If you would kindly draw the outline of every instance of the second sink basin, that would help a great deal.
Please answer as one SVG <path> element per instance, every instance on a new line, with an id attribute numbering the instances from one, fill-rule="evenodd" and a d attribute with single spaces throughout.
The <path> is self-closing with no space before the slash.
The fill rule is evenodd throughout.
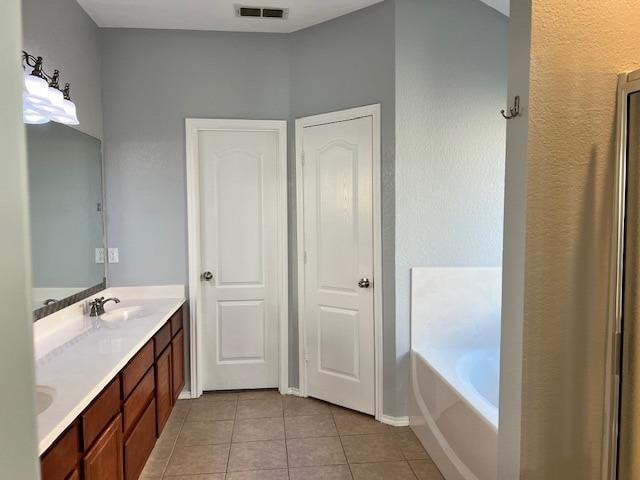
<path id="1" fill-rule="evenodd" d="M 53 402 L 55 395 L 55 390 L 49 387 L 38 385 L 36 387 L 36 411 L 37 415 L 39 415 L 49 408 Z"/>

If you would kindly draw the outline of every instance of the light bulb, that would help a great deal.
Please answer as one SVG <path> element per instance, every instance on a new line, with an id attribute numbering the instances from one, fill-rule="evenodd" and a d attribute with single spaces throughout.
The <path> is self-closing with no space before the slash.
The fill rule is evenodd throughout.
<path id="1" fill-rule="evenodd" d="M 33 104 L 45 104 L 49 102 L 48 84 L 46 80 L 35 75 L 25 73 L 24 77 L 25 91 L 30 97 Z"/>
<path id="2" fill-rule="evenodd" d="M 71 100 L 63 99 L 63 112 L 55 112 L 51 114 L 51 120 L 55 121 L 59 123 L 70 125 L 78 125 L 79 123 L 76 112 L 76 106 Z"/>

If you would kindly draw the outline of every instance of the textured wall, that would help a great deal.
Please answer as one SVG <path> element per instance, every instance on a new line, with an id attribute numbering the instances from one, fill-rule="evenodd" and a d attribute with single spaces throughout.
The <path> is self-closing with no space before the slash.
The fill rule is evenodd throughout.
<path id="1" fill-rule="evenodd" d="M 408 389 L 410 334 L 410 268 L 420 266 L 501 266 L 504 185 L 505 123 L 498 112 L 505 104 L 507 85 L 507 55 L 508 21 L 506 17 L 477 0 L 396 0 L 396 342 L 397 369 L 396 376 L 399 410 L 404 412 Z"/>
<path id="2" fill-rule="evenodd" d="M 5 0 L 2 4 L 2 14 L 0 18 L 0 63 L 3 67 L 3 73 L 0 77 L 0 90 L 3 96 L 0 112 L 0 157 L 2 161 L 2 174 L 0 178 L 0 217 L 6 227 L 0 236 L 0 301 L 2 305 L 2 334 L 0 338 L 0 374 L 4 387 L 0 400 L 0 470 L 3 479 L 35 480 L 39 478 L 36 442 L 36 423 L 34 399 L 35 376 L 30 301 L 30 279 L 27 171 L 24 130 L 21 119 L 22 103 L 21 96 L 23 83 L 18 54 L 21 44 L 20 0 Z"/>
<path id="3" fill-rule="evenodd" d="M 640 19 L 637 2 L 626 0 L 599 1 L 563 0 L 532 0 L 529 136 L 525 291 L 523 337 L 523 378 L 521 479 L 578 480 L 600 479 L 603 430 L 603 400 L 608 261 L 611 220 L 617 72 L 640 68 Z"/>
<path id="4" fill-rule="evenodd" d="M 395 116 L 395 73 L 394 2 L 390 0 L 385 2 L 295 33 L 289 36 L 291 44 L 291 113 L 290 132 L 291 228 L 290 256 L 292 269 L 290 301 L 297 299 L 296 255 L 295 230 L 295 163 L 294 122 L 295 118 L 353 107 L 381 103 L 382 225 L 384 355 L 384 411 L 390 415 L 405 415 L 395 407 L 395 343 L 394 212 Z M 297 356 L 298 345 L 297 329 L 291 333 L 292 352 Z M 297 386 L 298 376 L 296 363 L 292 370 L 292 382 Z M 292 305 L 292 318 L 297 317 L 297 304 Z"/>
<path id="5" fill-rule="evenodd" d="M 73 127 L 98 138 L 102 138 L 103 128 L 103 115 L 101 97 L 100 47 L 98 27 L 78 4 L 75 0 L 23 0 L 23 48 L 33 55 L 42 56 L 45 61 L 45 69 L 50 72 L 57 67 L 61 72 L 61 81 L 71 83 L 71 95 L 76 105 L 80 125 Z"/>

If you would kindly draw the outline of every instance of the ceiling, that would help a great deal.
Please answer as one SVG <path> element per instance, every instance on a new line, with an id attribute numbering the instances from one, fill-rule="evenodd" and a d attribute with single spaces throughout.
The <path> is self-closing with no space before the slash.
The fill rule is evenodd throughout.
<path id="1" fill-rule="evenodd" d="M 100 27 L 114 27 L 229 31 L 287 33 L 299 30 L 346 14 L 380 2 L 381 0 L 76 0 Z M 239 18 L 235 16 L 235 7 L 239 4 L 245 6 L 251 6 L 289 8 L 289 15 L 287 19 L 267 19 Z M 481 0 L 507 16 L 509 12 L 509 0 Z"/>
<path id="2" fill-rule="evenodd" d="M 100 27 L 118 27 L 230 31 L 287 33 L 299 30 L 375 4 L 383 0 L 76 0 Z M 234 6 L 239 5 L 248 6 L 289 8 L 289 15 L 287 19 L 270 19 L 236 18 Z"/>

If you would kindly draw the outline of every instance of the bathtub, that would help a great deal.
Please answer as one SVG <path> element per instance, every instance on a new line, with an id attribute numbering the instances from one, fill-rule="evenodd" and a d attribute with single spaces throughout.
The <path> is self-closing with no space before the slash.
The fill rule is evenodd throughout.
<path id="1" fill-rule="evenodd" d="M 444 348 L 414 349 L 411 353 L 411 370 L 414 395 L 411 416 L 411 426 L 447 480 L 497 480 L 497 460 L 499 377 L 499 352 L 497 348 L 468 346 L 463 348 L 448 347 Z"/>

